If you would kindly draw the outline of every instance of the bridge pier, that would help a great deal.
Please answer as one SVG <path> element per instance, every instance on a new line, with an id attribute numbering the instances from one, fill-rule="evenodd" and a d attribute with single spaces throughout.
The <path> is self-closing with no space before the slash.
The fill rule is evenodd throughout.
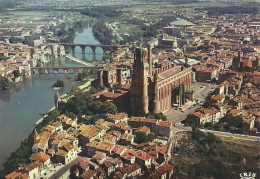
<path id="1" fill-rule="evenodd" d="M 84 45 L 79 46 L 81 47 L 82 53 L 83 54 L 85 54 L 85 50 L 86 46 Z"/>
<path id="2" fill-rule="evenodd" d="M 39 75 L 39 70 L 38 69 L 34 69 L 33 72 L 33 74 L 38 75 Z"/>
<path id="3" fill-rule="evenodd" d="M 68 74 L 68 69 L 62 69 L 64 70 L 64 74 Z"/>
<path id="4" fill-rule="evenodd" d="M 58 73 L 59 69 L 53 69 L 56 76 L 57 75 L 59 74 L 59 71 Z"/>
<path id="5" fill-rule="evenodd" d="M 78 69 L 73 69 L 75 75 L 77 75 L 78 71 Z"/>
<path id="6" fill-rule="evenodd" d="M 103 51 L 103 55 L 106 55 L 107 53 L 107 48 L 105 47 L 101 47 Z"/>
<path id="7" fill-rule="evenodd" d="M 44 74 L 45 73 L 45 69 L 40 69 L 39 72 L 39 74 Z"/>
<path id="8" fill-rule="evenodd" d="M 46 75 L 49 74 L 49 70 L 48 69 L 44 69 L 44 72 Z"/>
<path id="9" fill-rule="evenodd" d="M 95 49 L 96 51 L 96 46 L 91 46 L 93 58 L 91 59 L 94 60 L 96 59 L 96 54 Z"/>
<path id="10" fill-rule="evenodd" d="M 87 59 L 85 54 L 86 53 L 82 54 L 82 59 L 83 61 L 87 61 L 89 59 Z"/>
<path id="11" fill-rule="evenodd" d="M 76 54 L 75 53 L 75 50 L 76 46 L 74 45 L 70 45 L 70 47 L 72 51 L 72 53 Z"/>

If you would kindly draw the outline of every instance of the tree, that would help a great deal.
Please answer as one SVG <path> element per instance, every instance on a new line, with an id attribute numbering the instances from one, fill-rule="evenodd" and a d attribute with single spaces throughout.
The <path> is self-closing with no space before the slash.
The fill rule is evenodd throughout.
<path id="1" fill-rule="evenodd" d="M 53 87 L 64 87 L 64 82 L 65 81 L 61 80 L 58 79 L 53 85 Z"/>
<path id="2" fill-rule="evenodd" d="M 106 113 L 115 114 L 117 113 L 117 107 L 111 102 L 107 101 L 104 103 L 103 104 L 101 109 L 102 113 Z"/>
<path id="3" fill-rule="evenodd" d="M 2 90 L 7 89 L 10 85 L 10 83 L 8 79 L 6 78 L 0 78 L 0 90 Z"/>
<path id="4" fill-rule="evenodd" d="M 102 102 L 98 101 L 94 101 L 91 106 L 93 112 L 96 113 L 100 113 L 101 108 L 103 104 Z"/>
<path id="5" fill-rule="evenodd" d="M 148 140 L 148 136 L 143 132 L 138 132 L 134 135 L 136 135 L 136 141 L 138 144 L 147 142 Z"/>
<path id="6" fill-rule="evenodd" d="M 67 112 L 66 115 L 67 116 L 72 119 L 73 119 L 73 120 L 77 118 L 77 116 L 72 112 Z"/>

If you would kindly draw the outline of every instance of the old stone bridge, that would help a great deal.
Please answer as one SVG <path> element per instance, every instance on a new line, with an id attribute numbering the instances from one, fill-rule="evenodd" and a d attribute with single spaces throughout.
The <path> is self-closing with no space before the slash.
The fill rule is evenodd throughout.
<path id="1" fill-rule="evenodd" d="M 84 71 L 88 71 L 91 70 L 96 72 L 97 71 L 100 69 L 105 68 L 102 66 L 84 66 L 80 67 L 33 67 L 31 68 L 32 74 L 49 74 L 53 71 L 54 74 L 68 74 L 70 69 L 72 72 L 72 73 L 76 74 Z"/>
<path id="2" fill-rule="evenodd" d="M 115 45 L 101 45 L 85 44 L 77 44 L 61 43 L 57 43 L 60 45 L 64 46 L 66 50 L 67 49 L 69 48 L 71 49 L 73 54 L 75 54 L 75 49 L 76 47 L 80 47 L 82 51 L 82 54 L 85 54 L 85 51 L 86 47 L 90 47 L 92 49 L 92 53 L 94 57 L 96 54 L 95 50 L 96 50 L 97 47 L 100 47 L 103 51 L 103 55 L 105 55 L 108 49 L 112 47 L 113 48 L 117 48 L 117 46 Z"/>

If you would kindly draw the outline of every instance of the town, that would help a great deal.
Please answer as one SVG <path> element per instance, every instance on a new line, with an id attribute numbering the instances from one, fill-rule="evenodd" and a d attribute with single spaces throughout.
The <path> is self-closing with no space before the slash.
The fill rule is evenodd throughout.
<path id="1" fill-rule="evenodd" d="M 61 95 L 56 91 L 54 97 L 54 106 L 36 125 L 27 140 L 23 141 L 16 153 L 22 153 L 19 162 L 7 162 L 3 177 L 7 179 L 21 178 L 143 178 L 224 177 L 225 171 L 214 173 L 211 167 L 202 172 L 202 166 L 210 165 L 202 157 L 214 155 L 224 157 L 228 152 L 228 156 L 238 156 L 239 159 L 226 161 L 232 167 L 228 174 L 230 178 L 240 176 L 235 174 L 239 167 L 251 172 L 259 174 L 257 165 L 260 137 L 259 133 L 260 129 L 260 49 L 259 45 L 260 33 L 260 13 L 247 13 L 247 4 L 242 14 L 231 8 L 229 14 L 217 9 L 225 7 L 191 8 L 177 4 L 177 10 L 173 13 L 176 18 L 164 24 L 160 24 L 158 19 L 151 22 L 148 35 L 135 39 L 135 34 L 128 30 L 142 22 L 139 18 L 122 31 L 125 21 L 138 17 L 140 11 L 135 9 L 136 14 L 127 16 L 130 12 L 108 10 L 108 14 L 113 17 L 113 13 L 123 14 L 124 21 L 102 23 L 113 38 L 108 40 L 99 28 L 94 26 L 99 34 L 96 38 L 104 44 L 88 44 L 74 43 L 67 39 L 71 34 L 70 29 L 87 23 L 98 24 L 95 12 L 80 12 L 88 17 L 71 12 L 54 12 L 58 17 L 48 15 L 52 20 L 45 24 L 38 24 L 33 28 L 9 28 L 10 24 L 21 23 L 24 21 L 8 21 L 0 19 L 0 24 L 6 27 L 0 28 L 0 89 L 6 90 L 26 79 L 51 73 L 56 75 L 72 73 L 78 82 L 68 94 Z M 77 63 L 77 66 L 60 67 L 51 65 L 54 58 L 65 58 Z M 97 48 L 101 48 L 103 52 L 102 60 L 97 60 Z M 85 48 L 91 49 L 92 59 L 87 59 Z M 202 154 L 201 160 L 197 159 L 204 150 L 210 150 L 209 154 Z M 224 161 L 218 168 L 227 167 Z M 166 8 L 163 12 L 170 13 L 170 9 Z M 70 3 L 64 2 L 65 6 L 70 7 Z M 231 143 L 238 148 L 233 150 Z M 151 12 L 147 10 L 147 19 Z M 129 8 L 122 5 L 122 10 Z M 211 166 L 216 163 L 215 157 Z M 219 155 L 220 148 L 224 149 Z M 20 4 L 21 8 L 27 8 Z M 140 7 L 144 4 L 136 4 Z M 78 58 L 79 53 L 82 59 Z"/>

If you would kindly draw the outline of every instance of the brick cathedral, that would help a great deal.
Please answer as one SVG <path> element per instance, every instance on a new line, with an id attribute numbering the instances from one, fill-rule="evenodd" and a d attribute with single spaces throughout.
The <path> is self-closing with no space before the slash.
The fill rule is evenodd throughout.
<path id="1" fill-rule="evenodd" d="M 188 59 L 185 60 L 185 64 L 179 65 L 176 64 L 167 60 L 160 63 L 152 64 L 152 57 L 151 46 L 148 46 L 148 48 L 136 48 L 133 69 L 132 81 L 130 95 L 131 109 L 131 113 L 134 114 L 139 111 L 154 113 L 159 113 L 169 109 L 174 106 L 181 106 L 185 103 L 186 99 L 192 99 L 193 94 L 190 90 L 192 79 L 191 74 L 192 72 L 191 67 L 188 66 Z"/>

